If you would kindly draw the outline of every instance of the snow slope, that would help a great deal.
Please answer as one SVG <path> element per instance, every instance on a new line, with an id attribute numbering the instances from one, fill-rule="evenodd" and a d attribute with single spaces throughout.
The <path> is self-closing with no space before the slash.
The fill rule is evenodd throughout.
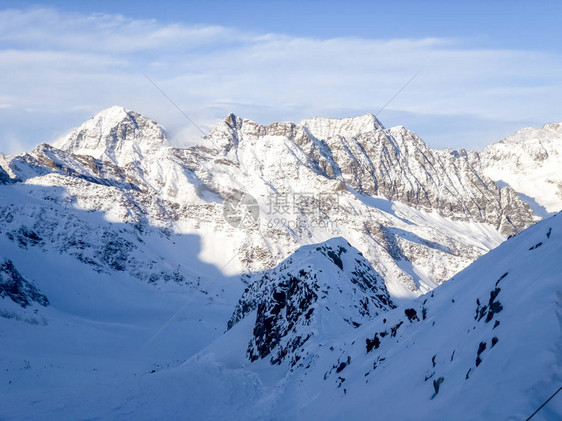
<path id="1" fill-rule="evenodd" d="M 379 318 L 359 333 L 342 340 L 353 345 L 341 345 L 341 338 L 334 352 L 349 357 L 351 364 L 339 373 L 329 373 L 328 364 L 318 364 L 314 374 L 309 372 L 305 380 L 293 390 L 283 393 L 281 401 L 288 401 L 305 390 L 314 390 L 317 398 L 293 413 L 302 418 L 323 413 L 328 419 L 349 418 L 369 418 L 371 413 L 382 419 L 527 419 L 562 383 L 562 342 L 560 313 L 562 309 L 562 216 L 556 215 L 528 229 L 478 260 L 445 284 L 410 305 L 391 311 L 383 320 Z M 558 396 L 541 414 L 538 419 L 559 419 L 562 414 L 562 400 Z M 337 361 L 323 346 L 318 352 L 320 360 Z M 323 371 L 328 373 L 326 381 L 320 381 Z"/>
<path id="2" fill-rule="evenodd" d="M 225 276 L 215 267 L 199 260 L 200 242 L 198 237 L 167 233 L 155 227 L 112 223 L 105 220 L 103 213 L 58 206 L 56 199 L 62 200 L 63 191 L 53 191 L 52 187 L 13 184 L 1 187 L 1 199 L 4 205 L 1 216 L 4 223 L 0 235 L 0 387 L 0 419 L 82 419 L 102 411 L 112 411 L 99 399 L 124 381 L 130 384 L 145 374 L 179 364 L 221 335 L 244 286 L 238 277 Z M 147 346 L 149 341 L 186 302 L 190 304 Z"/>
<path id="3" fill-rule="evenodd" d="M 146 305 L 145 317 L 160 306 L 163 294 L 153 295 L 150 301 L 139 300 L 145 287 L 127 285 L 127 290 L 136 292 L 128 307 L 107 318 L 89 315 L 65 319 L 54 307 L 43 315 L 49 321 L 45 327 L 26 323 L 15 326 L 12 320 L 0 319 L 0 329 L 11 342 L 3 341 L 2 360 L 11 383 L 2 382 L 2 396 L 12 404 L 0 406 L 1 418 L 56 417 L 60 419 L 93 418 L 148 419 L 160 418 L 173 419 L 317 419 L 527 419 L 562 383 L 561 336 L 562 217 L 558 214 L 531 227 L 473 263 L 453 279 L 407 305 L 386 311 L 360 327 L 332 330 L 329 325 L 318 325 L 314 335 L 302 345 L 296 365 L 288 359 L 272 365 L 269 356 L 251 362 L 247 350 L 255 331 L 256 312 L 251 312 L 225 333 L 208 334 L 211 320 L 205 320 L 204 329 L 192 330 L 188 321 L 182 321 L 172 338 L 141 348 L 142 326 L 150 317 L 133 320 L 132 315 Z M 557 395 L 534 419 L 553 420 L 562 417 L 562 402 Z M 190 341 L 205 336 L 209 345 L 197 353 Z M 211 307 L 200 306 L 188 311 L 187 318 L 208 313 Z M 111 281 L 118 293 L 123 281 L 115 278 Z M 336 274 L 335 286 L 348 282 Z M 308 260 L 296 259 L 294 269 Z M 39 284 L 47 295 L 53 293 Z M 187 361 L 180 363 L 182 352 Z M 106 308 L 116 310 L 110 302 Z"/>
<path id="4" fill-rule="evenodd" d="M 273 366 L 267 357 L 250 363 L 246 349 L 253 335 L 255 312 L 250 314 L 204 350 L 180 366 L 142 377 L 139 384 L 128 388 L 118 388 L 120 398 L 103 398 L 120 405 L 104 415 L 134 418 L 137 414 L 181 418 L 180 407 L 202 417 L 230 417 L 234 419 L 389 419 L 400 420 L 423 419 L 527 419 L 562 383 L 561 337 L 562 216 L 556 215 L 528 229 L 478 260 L 452 279 L 409 305 L 391 310 L 358 328 L 336 332 L 317 330 L 317 334 L 302 346 L 300 358 L 295 365 L 288 361 Z M 556 420 L 562 416 L 562 400 L 557 395 L 535 419 Z M 192 388 L 195 376 L 198 380 L 195 394 L 202 402 L 183 392 Z"/>

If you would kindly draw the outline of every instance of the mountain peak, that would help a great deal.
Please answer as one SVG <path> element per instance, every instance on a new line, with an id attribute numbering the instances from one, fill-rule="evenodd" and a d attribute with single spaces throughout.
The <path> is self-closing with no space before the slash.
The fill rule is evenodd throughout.
<path id="1" fill-rule="evenodd" d="M 558 142 L 562 137 L 562 122 L 558 123 L 548 123 L 539 128 L 529 126 L 521 129 L 497 143 L 488 146 L 488 148 L 492 148 L 499 143 L 500 144 L 514 144 L 529 143 L 530 141 L 553 142 Z"/>
<path id="2" fill-rule="evenodd" d="M 562 154 L 560 148 L 562 141 L 562 123 L 549 123 L 540 128 L 526 127 L 499 142 L 487 146 L 480 155 L 481 163 L 484 175 L 507 184 L 523 195 L 525 199 L 538 215 L 545 216 L 549 213 L 560 211 L 562 207 L 562 184 L 559 180 L 560 167 L 562 166 Z"/>
<path id="3" fill-rule="evenodd" d="M 267 125 L 263 125 L 251 120 L 239 117 L 231 112 L 211 130 L 204 138 L 203 143 L 210 148 L 227 153 L 237 147 L 243 137 L 256 137 L 269 135 L 276 136 L 283 136 L 291 138 L 298 133 L 305 136 L 310 135 L 319 139 L 327 139 L 338 136 L 351 138 L 361 134 L 385 130 L 381 122 L 372 114 L 367 114 L 355 117 L 343 118 L 333 118 L 315 117 L 304 120 L 297 124 L 290 122 L 278 122 Z"/>
<path id="4" fill-rule="evenodd" d="M 281 364 L 283 360 L 289 360 L 292 367 L 301 359 L 300 350 L 307 341 L 314 336 L 321 336 L 334 331 L 342 332 L 352 330 L 395 307 L 382 278 L 359 251 L 353 247 L 342 237 L 336 237 L 322 243 L 303 246 L 273 269 L 254 275 L 254 281 L 250 284 L 241 298 L 228 325 L 229 329 L 256 310 L 254 335 L 248 346 L 247 357 L 252 361 L 270 356 L 271 364 Z"/>
<path id="5" fill-rule="evenodd" d="M 303 120 L 300 124 L 308 129 L 313 136 L 324 139 L 338 135 L 346 137 L 352 137 L 362 133 L 385 129 L 381 122 L 372 114 L 368 113 L 357 117 L 341 118 L 329 118 L 315 117 L 311 119 Z"/>
<path id="6" fill-rule="evenodd" d="M 167 142 L 164 129 L 155 122 L 135 112 L 120 106 L 113 106 L 100 112 L 64 137 L 55 142 L 54 146 L 72 154 L 93 156 L 95 158 L 108 160 L 123 165 L 141 159 L 149 151 L 161 146 L 166 146 Z"/>

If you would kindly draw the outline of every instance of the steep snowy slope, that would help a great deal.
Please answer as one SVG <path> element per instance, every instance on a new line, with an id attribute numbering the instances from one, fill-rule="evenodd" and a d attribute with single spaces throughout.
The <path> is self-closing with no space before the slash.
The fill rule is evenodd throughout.
<path id="1" fill-rule="evenodd" d="M 273 365 L 269 354 L 256 360 L 247 351 L 254 342 L 257 312 L 251 312 L 202 351 L 181 364 L 154 365 L 154 372 L 139 364 L 139 354 L 109 377 L 105 368 L 100 375 L 85 376 L 87 370 L 82 367 L 69 379 L 82 385 L 71 390 L 69 385 L 56 390 L 38 392 L 31 382 L 38 382 L 33 376 L 19 378 L 19 388 L 3 385 L 5 394 L 15 404 L 0 413 L 4 417 L 41 413 L 66 418 L 98 417 L 127 419 L 150 418 L 182 419 L 186 416 L 197 419 L 223 418 L 236 419 L 387 419 L 400 420 L 423 419 L 526 419 L 562 385 L 561 287 L 562 259 L 562 216 L 556 215 L 529 228 L 478 260 L 448 282 L 408 305 L 381 312 L 379 316 L 357 328 L 345 323 L 340 331 L 334 331 L 329 324 L 317 323 L 314 333 L 298 350 L 300 357 L 294 365 L 290 358 Z M 305 248 L 292 263 L 306 271 L 310 262 L 317 262 L 327 269 L 334 263 L 326 262 L 323 251 L 339 246 L 342 241 L 336 239 L 334 244 L 326 243 L 316 253 L 314 248 Z M 556 395 L 534 419 L 555 420 L 562 416 L 562 400 Z M 44 373 L 53 370 L 64 373 L 61 367 L 49 368 L 49 361 L 39 360 L 47 369 L 22 368 L 23 373 L 39 374 L 40 384 L 45 383 Z M 332 288 L 347 288 L 350 281 L 335 270 Z M 260 302 L 273 302 L 281 291 L 267 287 Z M 295 275 L 295 282 L 310 285 L 308 275 Z M 309 327 L 301 323 L 293 333 L 306 332 Z M 273 323 L 267 332 L 274 333 L 280 324 Z M 276 273 L 293 273 L 280 265 Z M 23 400 L 20 387 L 29 387 Z M 9 373 L 15 377 L 18 372 L 15 366 Z M 278 314 L 290 314 L 285 306 Z M 72 368 L 72 363 L 57 363 Z"/>
<path id="2" fill-rule="evenodd" d="M 562 211 L 562 123 L 546 124 L 546 125 L 539 129 L 529 127 L 523 129 L 501 141 L 485 148 L 480 155 L 480 163 L 483 174 L 499 183 L 503 183 L 511 186 L 518 192 L 523 194 L 523 198 L 528 201 L 536 212 L 542 216 L 547 213 Z"/>
<path id="3" fill-rule="evenodd" d="M 138 389 L 119 388 L 124 405 L 104 413 L 133 418 L 136 410 L 151 415 L 179 417 L 173 409 L 183 405 L 198 416 L 230 416 L 234 419 L 489 419 L 526 419 L 562 385 L 562 342 L 560 313 L 562 309 L 562 216 L 558 215 L 535 225 L 476 261 L 453 279 L 407 306 L 381 313 L 378 317 L 356 329 L 330 332 L 329 326 L 322 326 L 324 334 L 315 335 L 298 349 L 301 357 L 295 365 L 289 360 L 273 365 L 269 356 L 253 361 L 246 348 L 254 343 L 256 313 L 252 312 L 215 342 L 181 366 L 142 378 Z M 544 407 L 536 419 L 554 420 L 562 417 L 562 401 L 558 395 Z M 192 378 L 208 372 L 199 380 L 196 393 L 201 403 L 180 391 L 189 386 Z M 141 403 L 145 395 L 151 395 L 149 403 Z M 277 292 L 271 288 L 268 292 L 273 300 Z"/>
<path id="4" fill-rule="evenodd" d="M 287 401 L 306 391 L 315 390 L 316 399 L 296 413 L 303 416 L 322 413 L 333 419 L 345 416 L 367 418 L 372 411 L 382 419 L 525 419 L 562 385 L 562 336 L 560 316 L 562 308 L 562 216 L 557 215 L 536 225 L 510 240 L 477 261 L 445 284 L 410 305 L 397 309 L 378 319 L 344 342 L 356 344 L 335 346 L 334 353 L 348 356 L 351 363 L 338 373 L 330 372 L 327 364 L 316 364 L 315 374 L 309 373 L 303 382 L 294 381 L 295 390 L 287 389 L 280 401 Z M 562 402 L 559 397 L 541 412 L 541 419 L 559 419 L 562 414 Z M 319 360 L 339 361 L 323 348 L 318 350 Z"/>

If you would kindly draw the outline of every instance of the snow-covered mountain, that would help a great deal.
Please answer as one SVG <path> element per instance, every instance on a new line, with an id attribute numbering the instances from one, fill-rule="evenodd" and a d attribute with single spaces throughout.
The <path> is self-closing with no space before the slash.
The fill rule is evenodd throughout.
<path id="1" fill-rule="evenodd" d="M 558 214 L 537 224 L 509 240 L 474 263 L 443 285 L 408 304 L 388 311 L 347 334 L 319 328 L 299 351 L 302 357 L 292 369 L 272 367 L 267 359 L 249 364 L 243 363 L 247 356 L 240 335 L 253 346 L 256 332 L 248 329 L 257 320 L 255 313 L 240 322 L 223 337 L 175 371 L 176 376 L 184 376 L 202 365 L 220 364 L 225 372 L 255 373 L 258 377 L 253 395 L 243 406 L 251 418 L 300 419 L 320 418 L 325 419 L 526 419 L 559 389 L 562 379 L 562 335 L 560 323 L 562 284 L 562 216 Z M 542 409 L 539 419 L 554 420 L 562 416 L 562 401 L 558 397 Z M 225 343 L 235 343 L 229 349 Z"/>
<path id="2" fill-rule="evenodd" d="M 277 267 L 262 274 L 254 274 L 249 278 L 255 278 L 244 292 L 228 324 L 229 329 L 250 314 L 255 314 L 254 336 L 248 347 L 248 357 L 252 361 L 272 355 L 270 359 L 273 364 L 281 364 L 283 360 L 289 360 L 293 367 L 303 356 L 298 353 L 301 347 L 319 331 L 326 329 L 334 333 L 345 331 L 351 327 L 355 328 L 384 312 L 396 307 L 392 302 L 382 278 L 373 269 L 363 256 L 346 241 L 342 238 L 335 238 L 324 243 L 302 247 Z"/>
<path id="3" fill-rule="evenodd" d="M 54 298 L 48 306 L 20 320 L 0 318 L 0 330 L 5 339 L 0 344 L 5 379 L 0 385 L 3 397 L 12 404 L 0 407 L 2 418 L 15 419 L 44 416 L 66 419 L 84 418 L 167 419 L 197 418 L 268 419 L 357 419 L 526 419 L 559 389 L 561 379 L 560 285 L 562 269 L 562 218 L 558 215 L 540 222 L 502 244 L 444 284 L 416 300 L 396 308 L 378 300 L 377 315 L 354 315 L 364 323 L 357 328 L 340 317 L 357 311 L 352 304 L 360 304 L 365 295 L 362 287 L 353 283 L 363 275 L 347 273 L 347 269 L 361 267 L 385 298 L 384 288 L 366 262 L 342 238 L 302 249 L 272 271 L 256 277 L 252 285 L 264 285 L 263 294 L 243 294 L 257 298 L 255 310 L 239 311 L 248 300 L 241 299 L 233 317 L 239 321 L 224 333 L 226 301 L 204 294 L 198 297 L 180 295 L 166 284 L 165 289 L 148 291 L 139 281 L 129 282 L 125 276 L 92 277 L 89 267 L 69 259 L 41 261 L 39 270 L 26 269 L 37 281 L 40 290 Z M 142 343 L 155 324 L 153 318 L 164 320 L 165 304 L 179 306 L 187 297 L 189 305 L 170 335 L 165 333 L 145 348 Z M 37 275 L 62 263 L 76 279 L 57 287 L 56 278 Z M 557 396 L 542 408 L 538 419 L 555 420 L 562 414 L 562 405 Z M 265 333 L 276 337 L 268 354 L 255 353 Z M 305 333 L 311 334 L 294 349 L 286 346 Z M 315 290 L 329 278 L 332 273 L 331 291 Z M 308 299 L 318 292 L 316 301 Z"/>
<path id="4" fill-rule="evenodd" d="M 523 129 L 501 141 L 485 148 L 479 156 L 479 162 L 475 165 L 480 165 L 483 173 L 501 185 L 508 185 L 521 194 L 524 199 L 528 202 L 536 213 L 542 216 L 562 210 L 562 123 L 547 124 L 539 129 L 529 127 Z"/>
<path id="5" fill-rule="evenodd" d="M 178 149 L 168 145 L 163 129 L 145 117 L 118 106 L 102 112 L 52 145 L 41 145 L 30 154 L 14 157 L 0 157 L 0 166 L 11 178 L 26 185 L 47 186 L 60 190 L 69 206 L 90 211 L 102 211 L 110 221 L 165 229 L 175 233 L 201 236 L 201 260 L 220 266 L 227 264 L 228 273 L 269 270 L 303 245 L 325 241 L 336 236 L 342 236 L 361 252 L 384 279 L 391 294 L 397 297 L 411 297 L 430 290 L 511 235 L 538 219 L 512 188 L 498 186 L 475 169 L 470 153 L 463 151 L 433 151 L 413 133 L 402 127 L 385 129 L 373 115 L 344 119 L 315 118 L 298 124 L 280 123 L 265 126 L 231 115 L 221 122 L 195 147 Z M 257 201 L 260 210 L 259 223 L 244 231 L 225 223 L 223 201 L 236 192 L 250 193 Z M 57 194 L 47 200 L 51 220 L 65 219 L 64 210 L 49 205 L 58 201 Z"/>
<path id="6" fill-rule="evenodd" d="M 132 111 L 126 110 L 122 107 L 114 106 L 101 112 L 94 118 L 86 122 L 66 136 L 53 143 L 56 148 L 71 152 L 77 155 L 87 155 L 103 161 L 110 161 L 118 165 L 123 166 L 129 163 L 142 160 L 146 156 L 154 154 L 160 147 L 167 144 L 164 129 L 152 121 Z"/>
<path id="7" fill-rule="evenodd" d="M 487 153 L 431 149 L 413 133 L 402 127 L 386 129 L 373 115 L 344 119 L 315 118 L 298 123 L 276 123 L 265 126 L 230 114 L 192 148 L 170 147 L 162 126 L 122 107 L 111 107 L 51 145 L 43 144 L 28 154 L 0 157 L 0 348 L 0 395 L 13 404 L 0 406 L 0 418 L 186 418 L 206 419 L 229 416 L 234 419 L 372 417 L 374 397 L 380 418 L 410 419 L 420 414 L 439 414 L 438 418 L 505 418 L 504 414 L 524 415 L 559 378 L 559 334 L 553 321 L 559 306 L 560 217 L 550 218 L 512 238 L 459 274 L 459 270 L 540 219 L 529 207 L 527 194 L 486 175 Z M 503 402 L 506 393 L 516 397 L 507 406 L 473 405 L 490 398 Z M 402 395 L 411 405 L 395 402 Z M 528 364 L 515 375 L 513 367 Z"/>

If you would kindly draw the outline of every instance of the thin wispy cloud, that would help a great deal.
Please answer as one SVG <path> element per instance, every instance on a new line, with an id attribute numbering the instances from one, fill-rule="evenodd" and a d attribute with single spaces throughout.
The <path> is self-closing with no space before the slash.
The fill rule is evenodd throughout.
<path id="1" fill-rule="evenodd" d="M 265 123 L 280 120 L 298 120 L 316 115 L 339 116 L 376 112 L 414 73 L 421 72 L 417 79 L 378 117 L 388 125 L 402 124 L 420 133 L 429 143 L 437 146 L 478 147 L 500 133 L 513 130 L 525 124 L 539 124 L 562 120 L 557 110 L 562 109 L 562 58 L 555 54 L 522 50 L 492 50 L 469 48 L 466 40 L 429 38 L 419 39 L 312 38 L 249 32 L 218 26 L 167 24 L 152 19 L 140 20 L 117 15 L 64 13 L 50 8 L 0 11 L 0 72 L 3 76 L 3 87 L 0 99 L 0 123 L 22 139 L 21 145 L 27 149 L 77 124 L 103 108 L 117 104 L 142 112 L 164 124 L 175 134 L 174 141 L 180 144 L 192 143 L 197 136 L 182 116 L 143 77 L 142 72 L 149 74 L 200 125 L 207 128 L 230 112 Z M 8 129 L 0 131 L 0 151 L 5 141 Z"/>

